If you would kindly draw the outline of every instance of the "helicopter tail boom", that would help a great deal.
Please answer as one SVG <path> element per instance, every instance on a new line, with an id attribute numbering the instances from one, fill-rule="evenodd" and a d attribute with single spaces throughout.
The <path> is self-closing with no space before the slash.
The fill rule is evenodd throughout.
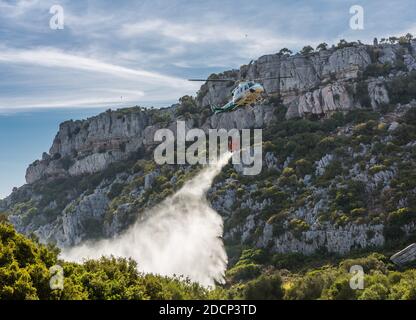
<path id="1" fill-rule="evenodd" d="M 228 112 L 234 110 L 237 106 L 238 105 L 233 102 L 230 102 L 228 103 L 222 107 L 218 107 L 214 105 L 211 105 L 211 111 L 215 114 L 223 113 L 224 112 Z"/>

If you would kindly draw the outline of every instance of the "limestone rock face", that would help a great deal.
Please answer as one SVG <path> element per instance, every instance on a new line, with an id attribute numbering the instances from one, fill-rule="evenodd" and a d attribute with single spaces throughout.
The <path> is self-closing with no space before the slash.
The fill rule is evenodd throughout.
<path id="1" fill-rule="evenodd" d="M 73 176 L 98 172 L 107 168 L 109 164 L 119 161 L 125 160 L 128 156 L 127 152 L 114 151 L 110 153 L 95 153 L 76 161 L 73 165 L 69 168 L 68 173 Z"/>
<path id="2" fill-rule="evenodd" d="M 355 248 L 361 248 L 382 246 L 384 244 L 383 227 L 382 225 L 369 226 L 365 225 L 350 225 L 343 228 L 334 228 L 332 227 L 306 231 L 302 235 L 297 237 L 289 231 L 276 238 L 271 236 L 271 233 L 266 230 L 263 233 L 263 238 L 259 241 L 259 245 L 263 247 L 272 246 L 272 251 L 280 253 L 297 252 L 305 254 L 310 254 L 315 252 L 320 249 L 325 248 L 330 252 L 334 252 L 344 254 Z M 371 238 L 367 236 L 370 230 L 372 233 Z M 269 228 L 266 224 L 265 229 Z"/>
<path id="3" fill-rule="evenodd" d="M 53 177 L 66 176 L 66 171 L 59 162 L 53 161 L 49 160 L 38 160 L 29 166 L 26 172 L 26 182 L 30 184 L 35 182 L 41 179 L 49 177 Z"/>
<path id="4" fill-rule="evenodd" d="M 106 168 L 110 163 L 122 160 L 127 158 L 129 154 L 136 151 L 147 144 L 146 128 L 151 127 L 151 121 L 148 113 L 138 110 L 134 110 L 125 114 L 118 112 L 114 112 L 108 111 L 97 116 L 81 121 L 69 121 L 62 123 L 50 149 L 49 155 L 44 155 L 42 160 L 39 160 L 30 165 L 26 173 L 26 182 L 31 183 L 43 178 L 71 175 L 77 175 L 97 172 Z"/>
<path id="5" fill-rule="evenodd" d="M 408 70 L 408 71 L 412 71 L 416 70 L 416 60 L 412 55 L 408 54 L 406 55 L 404 55 L 404 62 Z"/>
<path id="6" fill-rule="evenodd" d="M 371 102 L 371 105 L 373 109 L 378 109 L 380 106 L 385 105 L 390 103 L 390 101 L 387 90 L 385 86 L 385 84 L 383 80 L 376 80 L 368 83 L 368 91 Z"/>
<path id="7" fill-rule="evenodd" d="M 337 82 L 309 92 L 301 95 L 298 100 L 298 104 L 292 104 L 287 113 L 289 118 L 296 117 L 301 117 L 307 114 L 329 114 L 334 111 L 341 111 L 353 109 L 353 98 L 351 94 L 348 90 L 345 84 L 339 83 Z"/>
<path id="8" fill-rule="evenodd" d="M 197 98 L 198 104 L 201 106 L 220 105 L 226 103 L 230 96 L 235 84 L 233 80 L 229 82 L 207 82 L 201 86 Z M 230 79 L 234 79 L 236 80 L 240 79 L 240 74 L 239 70 L 230 70 L 212 78 Z"/>
<path id="9" fill-rule="evenodd" d="M 56 243 L 60 248 L 64 247 L 73 246 L 79 244 L 86 236 L 93 237 L 94 233 L 101 234 L 101 229 L 104 221 L 104 217 L 109 201 L 106 195 L 106 190 L 98 189 L 92 194 L 83 196 L 77 201 L 73 201 L 63 210 L 62 215 L 52 221 L 48 222 L 46 214 L 39 214 L 37 218 L 32 220 L 29 224 L 25 223 L 23 215 L 13 215 L 9 216 L 9 220 L 15 227 L 17 231 L 28 235 L 34 233 L 43 243 Z"/>
<path id="10" fill-rule="evenodd" d="M 159 123 L 153 123 L 148 111 L 136 111 L 126 114 L 116 111 L 108 111 L 95 117 L 81 121 L 69 121 L 62 123 L 48 154 L 44 154 L 41 160 L 37 160 L 28 167 L 26 174 L 26 182 L 31 184 L 42 179 L 72 176 L 95 173 L 105 169 L 112 163 L 126 160 L 134 153 L 142 149 L 148 149 L 155 145 L 154 136 L 156 131 L 163 127 L 170 129 L 176 137 L 177 121 L 185 121 L 185 131 L 196 126 L 195 120 L 191 119 L 186 120 L 181 117 L 173 116 L 169 122 L 163 125 Z M 233 112 L 209 116 L 202 125 L 201 129 L 208 133 L 209 129 L 224 129 L 229 130 L 233 128 L 241 129 L 260 128 L 268 125 L 274 118 L 274 107 L 269 105 L 265 106 L 259 106 L 241 108 Z"/>
<path id="11" fill-rule="evenodd" d="M 258 105 L 253 107 L 248 106 L 243 108 L 239 108 L 233 112 L 227 113 L 216 114 L 209 117 L 202 127 L 203 130 L 206 131 L 210 129 L 224 129 L 229 130 L 234 128 L 239 129 L 261 128 L 268 125 L 274 118 L 274 112 L 275 108 L 271 106 Z"/>
<path id="12" fill-rule="evenodd" d="M 291 78 L 281 79 L 281 92 L 283 96 L 290 98 L 303 92 L 310 91 L 319 86 L 324 85 L 333 79 L 337 81 L 342 80 L 354 79 L 358 76 L 358 72 L 363 70 L 372 62 L 366 46 L 361 45 L 337 50 L 325 50 L 306 56 L 298 54 L 290 57 L 276 54 L 263 56 L 249 65 L 242 66 L 240 70 L 233 71 L 231 75 L 231 79 L 246 79 L 269 78 L 277 77 L 280 73 L 281 76 L 290 76 Z M 198 96 L 198 101 L 201 106 L 207 106 L 211 104 L 218 105 L 222 104 L 229 98 L 233 83 L 221 82 L 207 82 L 201 89 Z M 276 79 L 264 80 L 265 91 L 271 94 L 278 92 L 279 83 Z M 217 78 L 230 78 L 230 73 L 219 74 Z M 337 90 L 329 87 L 325 91 Z"/>
<path id="13" fill-rule="evenodd" d="M 108 111 L 97 116 L 81 121 L 69 121 L 62 123 L 51 147 L 49 153 L 52 155 L 59 154 L 63 157 L 68 155 L 72 155 L 75 151 L 81 154 L 87 153 L 91 151 L 118 149 L 123 142 L 126 143 L 126 150 L 133 150 L 140 145 L 143 135 L 144 128 L 150 125 L 149 115 L 145 112 L 141 111 L 135 112 L 130 112 L 126 114 Z M 136 141 L 128 141 L 134 137 Z"/>

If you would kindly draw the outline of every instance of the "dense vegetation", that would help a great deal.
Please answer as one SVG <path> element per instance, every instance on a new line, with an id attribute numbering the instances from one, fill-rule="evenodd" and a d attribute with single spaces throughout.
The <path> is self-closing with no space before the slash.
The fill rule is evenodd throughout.
<path id="1" fill-rule="evenodd" d="M 243 251 L 238 262 L 227 273 L 227 283 L 214 289 L 207 289 L 182 278 L 171 278 L 148 274 L 140 274 L 135 261 L 110 257 L 103 257 L 99 260 L 89 260 L 81 264 L 65 262 L 57 258 L 58 252 L 56 248 L 44 246 L 15 232 L 12 226 L 0 222 L 0 299 L 43 299 L 47 300 L 84 299 L 109 300 L 116 299 L 286 299 L 416 299 L 416 269 L 409 268 L 399 271 L 382 254 L 372 254 L 353 259 L 341 260 L 336 257 L 321 257 L 319 262 L 315 259 L 296 254 L 286 255 L 270 255 L 259 249 L 249 249 Z M 365 271 L 364 290 L 352 290 L 349 284 L 352 276 L 349 271 L 353 265 L 361 265 Z M 51 280 L 54 274 L 51 267 L 58 265 L 63 268 L 63 288 L 51 289 Z"/>
<path id="2" fill-rule="evenodd" d="M 15 231 L 13 227 L 7 224 L 0 223 L 0 299 L 99 299 L 199 299 L 216 298 L 217 291 L 208 291 L 197 284 L 181 278 L 170 278 L 149 274 L 145 275 L 138 272 L 136 261 L 124 259 L 117 259 L 113 257 L 104 257 L 99 260 L 90 260 L 80 264 L 61 261 L 57 258 L 59 250 L 53 247 L 47 247 L 40 244 L 35 240 L 26 238 Z M 51 289 L 50 282 L 55 273 L 50 268 L 56 265 L 62 266 L 64 277 L 63 290 L 57 289 Z"/>

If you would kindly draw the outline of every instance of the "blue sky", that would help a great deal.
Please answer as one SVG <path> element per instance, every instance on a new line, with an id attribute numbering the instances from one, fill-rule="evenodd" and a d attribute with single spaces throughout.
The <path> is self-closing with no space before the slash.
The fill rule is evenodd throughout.
<path id="1" fill-rule="evenodd" d="M 41 153 L 48 150 L 60 122 L 68 118 L 83 118 L 105 109 L 132 105 L 157 106 L 171 105 L 183 94 L 196 94 L 199 84 L 185 81 L 191 77 L 206 77 L 211 73 L 238 67 L 262 55 L 279 51 L 284 46 L 296 51 L 308 44 L 316 46 L 320 42 L 337 43 L 340 38 L 370 42 L 373 38 L 410 33 L 416 34 L 416 0 L 391 1 L 307 0 L 301 1 L 275 0 L 245 1 L 207 0 L 199 1 L 161 0 L 142 1 L 76 0 L 20 0 L 14 1 L 0 0 L 0 149 L 0 198 L 6 196 L 13 186 L 24 184 L 24 172 L 27 164 L 40 157 Z M 364 7 L 364 30 L 351 30 L 349 26 L 349 7 L 357 4 Z M 64 10 L 64 30 L 53 30 L 49 27 L 50 7 L 58 3 Z"/>

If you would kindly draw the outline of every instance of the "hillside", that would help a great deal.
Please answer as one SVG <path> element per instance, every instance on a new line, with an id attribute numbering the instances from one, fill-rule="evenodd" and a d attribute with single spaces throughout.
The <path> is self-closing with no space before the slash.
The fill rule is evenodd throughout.
<path id="1" fill-rule="evenodd" d="M 156 166 L 153 160 L 154 132 L 161 127 L 176 128 L 176 120 L 185 120 L 187 129 L 196 127 L 204 129 L 263 128 L 263 170 L 260 176 L 243 176 L 238 166 L 227 165 L 217 177 L 208 192 L 208 201 L 224 220 L 224 242 L 229 258 L 229 267 L 234 266 L 244 249 L 260 248 L 270 257 L 283 260 L 294 253 L 310 256 L 318 262 L 323 257 L 344 256 L 364 251 L 377 251 L 389 254 L 416 240 L 416 41 L 402 38 L 400 43 L 369 45 L 342 42 L 331 48 L 321 47 L 321 51 L 292 55 L 282 53 L 264 56 L 246 66 L 210 77 L 242 79 L 289 75 L 293 78 L 280 80 L 281 101 L 275 96 L 279 86 L 276 80 L 266 80 L 264 86 L 270 96 L 263 104 L 239 109 L 231 113 L 211 115 L 208 104 L 222 104 L 229 98 L 233 83 L 205 83 L 195 97 L 182 97 L 178 104 L 164 109 L 148 109 L 137 107 L 106 112 L 85 120 L 62 123 L 49 151 L 27 169 L 25 185 L 0 202 L 0 209 L 17 231 L 27 235 L 34 233 L 43 243 L 53 243 L 62 248 L 71 247 L 92 239 L 111 238 L 123 232 L 151 208 L 176 191 L 200 170 L 199 166 L 181 165 Z M 292 269 L 294 263 L 282 267 Z"/>
<path id="2" fill-rule="evenodd" d="M 134 260 L 109 257 L 103 257 L 98 260 L 88 260 L 81 264 L 66 262 L 58 259 L 58 249 L 51 246 L 44 246 L 17 233 L 12 226 L 0 222 L 0 300 L 128 300 L 233 299 L 285 299 L 289 300 L 310 299 L 416 299 L 415 270 L 411 268 L 397 271 L 384 255 L 376 254 L 339 261 L 333 261 L 318 269 L 313 269 L 311 262 L 314 258 L 305 259 L 299 256 L 284 259 L 280 257 L 275 260 L 274 266 L 261 250 L 246 250 L 235 267 L 228 271 L 226 284 L 208 289 L 181 277 L 168 278 L 150 274 L 145 275 L 138 272 L 139 265 Z M 350 290 L 348 272 L 351 266 L 359 264 L 364 267 L 366 290 Z M 57 263 L 64 275 L 61 284 L 56 272 Z M 294 274 L 285 269 L 289 265 L 293 267 L 301 267 L 304 271 L 296 270 Z"/>

